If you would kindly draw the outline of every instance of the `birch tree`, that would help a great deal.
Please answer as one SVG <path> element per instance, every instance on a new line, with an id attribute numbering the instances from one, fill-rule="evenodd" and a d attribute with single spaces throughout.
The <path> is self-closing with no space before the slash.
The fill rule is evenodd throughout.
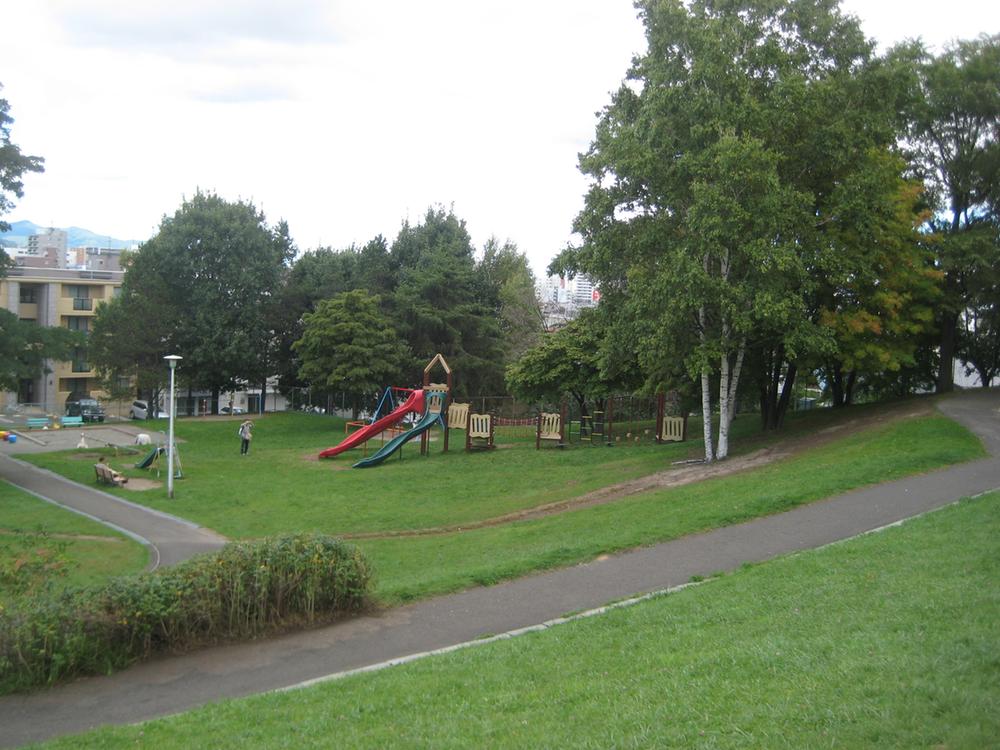
<path id="1" fill-rule="evenodd" d="M 772 376 L 791 388 L 797 359 L 832 352 L 836 341 L 815 312 L 817 277 L 842 256 L 828 228 L 841 219 L 829 202 L 837 184 L 865 168 L 871 151 L 895 143 L 897 97 L 904 88 L 892 67 L 879 63 L 854 18 L 842 15 L 835 0 L 645 0 L 636 4 L 646 29 L 647 50 L 635 58 L 626 79 L 599 118 L 594 141 L 579 163 L 592 185 L 574 226 L 583 242 L 560 255 L 550 270 L 587 272 L 601 283 L 606 297 L 624 305 L 646 338 L 641 348 L 684 360 L 691 378 L 701 383 L 706 460 L 727 457 L 729 428 L 749 351 L 780 351 Z M 712 414 L 718 405 L 720 419 L 719 442 L 712 446 Z"/>

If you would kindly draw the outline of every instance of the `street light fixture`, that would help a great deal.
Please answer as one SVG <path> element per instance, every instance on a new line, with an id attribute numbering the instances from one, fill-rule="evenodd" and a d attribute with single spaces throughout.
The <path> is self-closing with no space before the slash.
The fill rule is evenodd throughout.
<path id="1" fill-rule="evenodd" d="M 170 397 L 169 424 L 167 454 L 168 452 L 168 475 L 167 479 L 168 495 L 168 499 L 173 499 L 174 494 L 173 490 L 174 468 L 174 425 L 176 409 L 175 386 L 175 371 L 177 362 L 183 358 L 178 355 L 168 355 L 163 358 L 168 362 L 170 370 L 170 381 L 169 385 Z"/>

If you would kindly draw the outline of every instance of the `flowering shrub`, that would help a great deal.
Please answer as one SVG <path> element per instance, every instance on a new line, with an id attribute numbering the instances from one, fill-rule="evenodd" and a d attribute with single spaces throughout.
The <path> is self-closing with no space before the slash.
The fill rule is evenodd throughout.
<path id="1" fill-rule="evenodd" d="M 103 587 L 49 594 L 0 612 L 0 693 L 48 684 L 69 676 L 110 672 L 157 652 L 178 651 L 222 640 L 243 639 L 359 610 L 366 602 L 372 579 L 370 565 L 358 549 L 333 538 L 317 534 L 298 534 L 229 544 L 217 553 L 200 556 L 179 565 L 136 576 L 118 578 Z"/>

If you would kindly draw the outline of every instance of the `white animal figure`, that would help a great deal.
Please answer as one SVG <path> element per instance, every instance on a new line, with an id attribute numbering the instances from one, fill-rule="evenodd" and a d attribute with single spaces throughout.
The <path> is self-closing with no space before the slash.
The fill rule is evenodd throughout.
<path id="1" fill-rule="evenodd" d="M 151 445 L 151 438 L 149 434 L 145 433 L 140 433 L 136 435 L 135 444 L 138 445 Z"/>
<path id="2" fill-rule="evenodd" d="M 88 447 L 85 436 L 85 433 L 81 432 L 80 440 L 77 445 L 77 449 L 87 449 Z"/>

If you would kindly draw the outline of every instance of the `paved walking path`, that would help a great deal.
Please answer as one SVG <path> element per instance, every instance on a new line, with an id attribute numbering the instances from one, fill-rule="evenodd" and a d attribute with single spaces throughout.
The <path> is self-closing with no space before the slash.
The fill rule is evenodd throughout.
<path id="1" fill-rule="evenodd" d="M 18 455 L 76 448 L 82 438 L 90 447 L 111 446 L 133 446 L 139 433 L 151 434 L 154 444 L 166 443 L 166 435 L 151 430 L 143 424 L 123 423 L 115 425 L 88 426 L 84 429 L 73 429 L 21 432 L 16 444 L 4 444 L 0 457 L 0 477 L 42 498 L 88 516 L 119 530 L 145 545 L 150 551 L 149 568 L 177 563 L 194 555 L 220 548 L 226 541 L 223 537 L 186 520 L 133 503 L 92 486 L 81 485 L 48 471 L 15 459 Z"/>
<path id="2" fill-rule="evenodd" d="M 262 692 L 340 672 L 469 641 L 481 636 L 519 629 L 622 598 L 680 585 L 697 575 L 704 576 L 857 535 L 942 506 L 960 498 L 1000 488 L 1000 392 L 962 395 L 941 403 L 941 409 L 977 433 L 988 447 L 990 458 L 846 494 L 776 515 L 560 570 L 425 601 L 307 632 L 251 643 L 211 649 L 143 664 L 109 677 L 88 678 L 40 694 L 0 698 L 0 746 L 13 746 L 110 723 L 128 723 L 181 711 L 219 699 Z"/>

